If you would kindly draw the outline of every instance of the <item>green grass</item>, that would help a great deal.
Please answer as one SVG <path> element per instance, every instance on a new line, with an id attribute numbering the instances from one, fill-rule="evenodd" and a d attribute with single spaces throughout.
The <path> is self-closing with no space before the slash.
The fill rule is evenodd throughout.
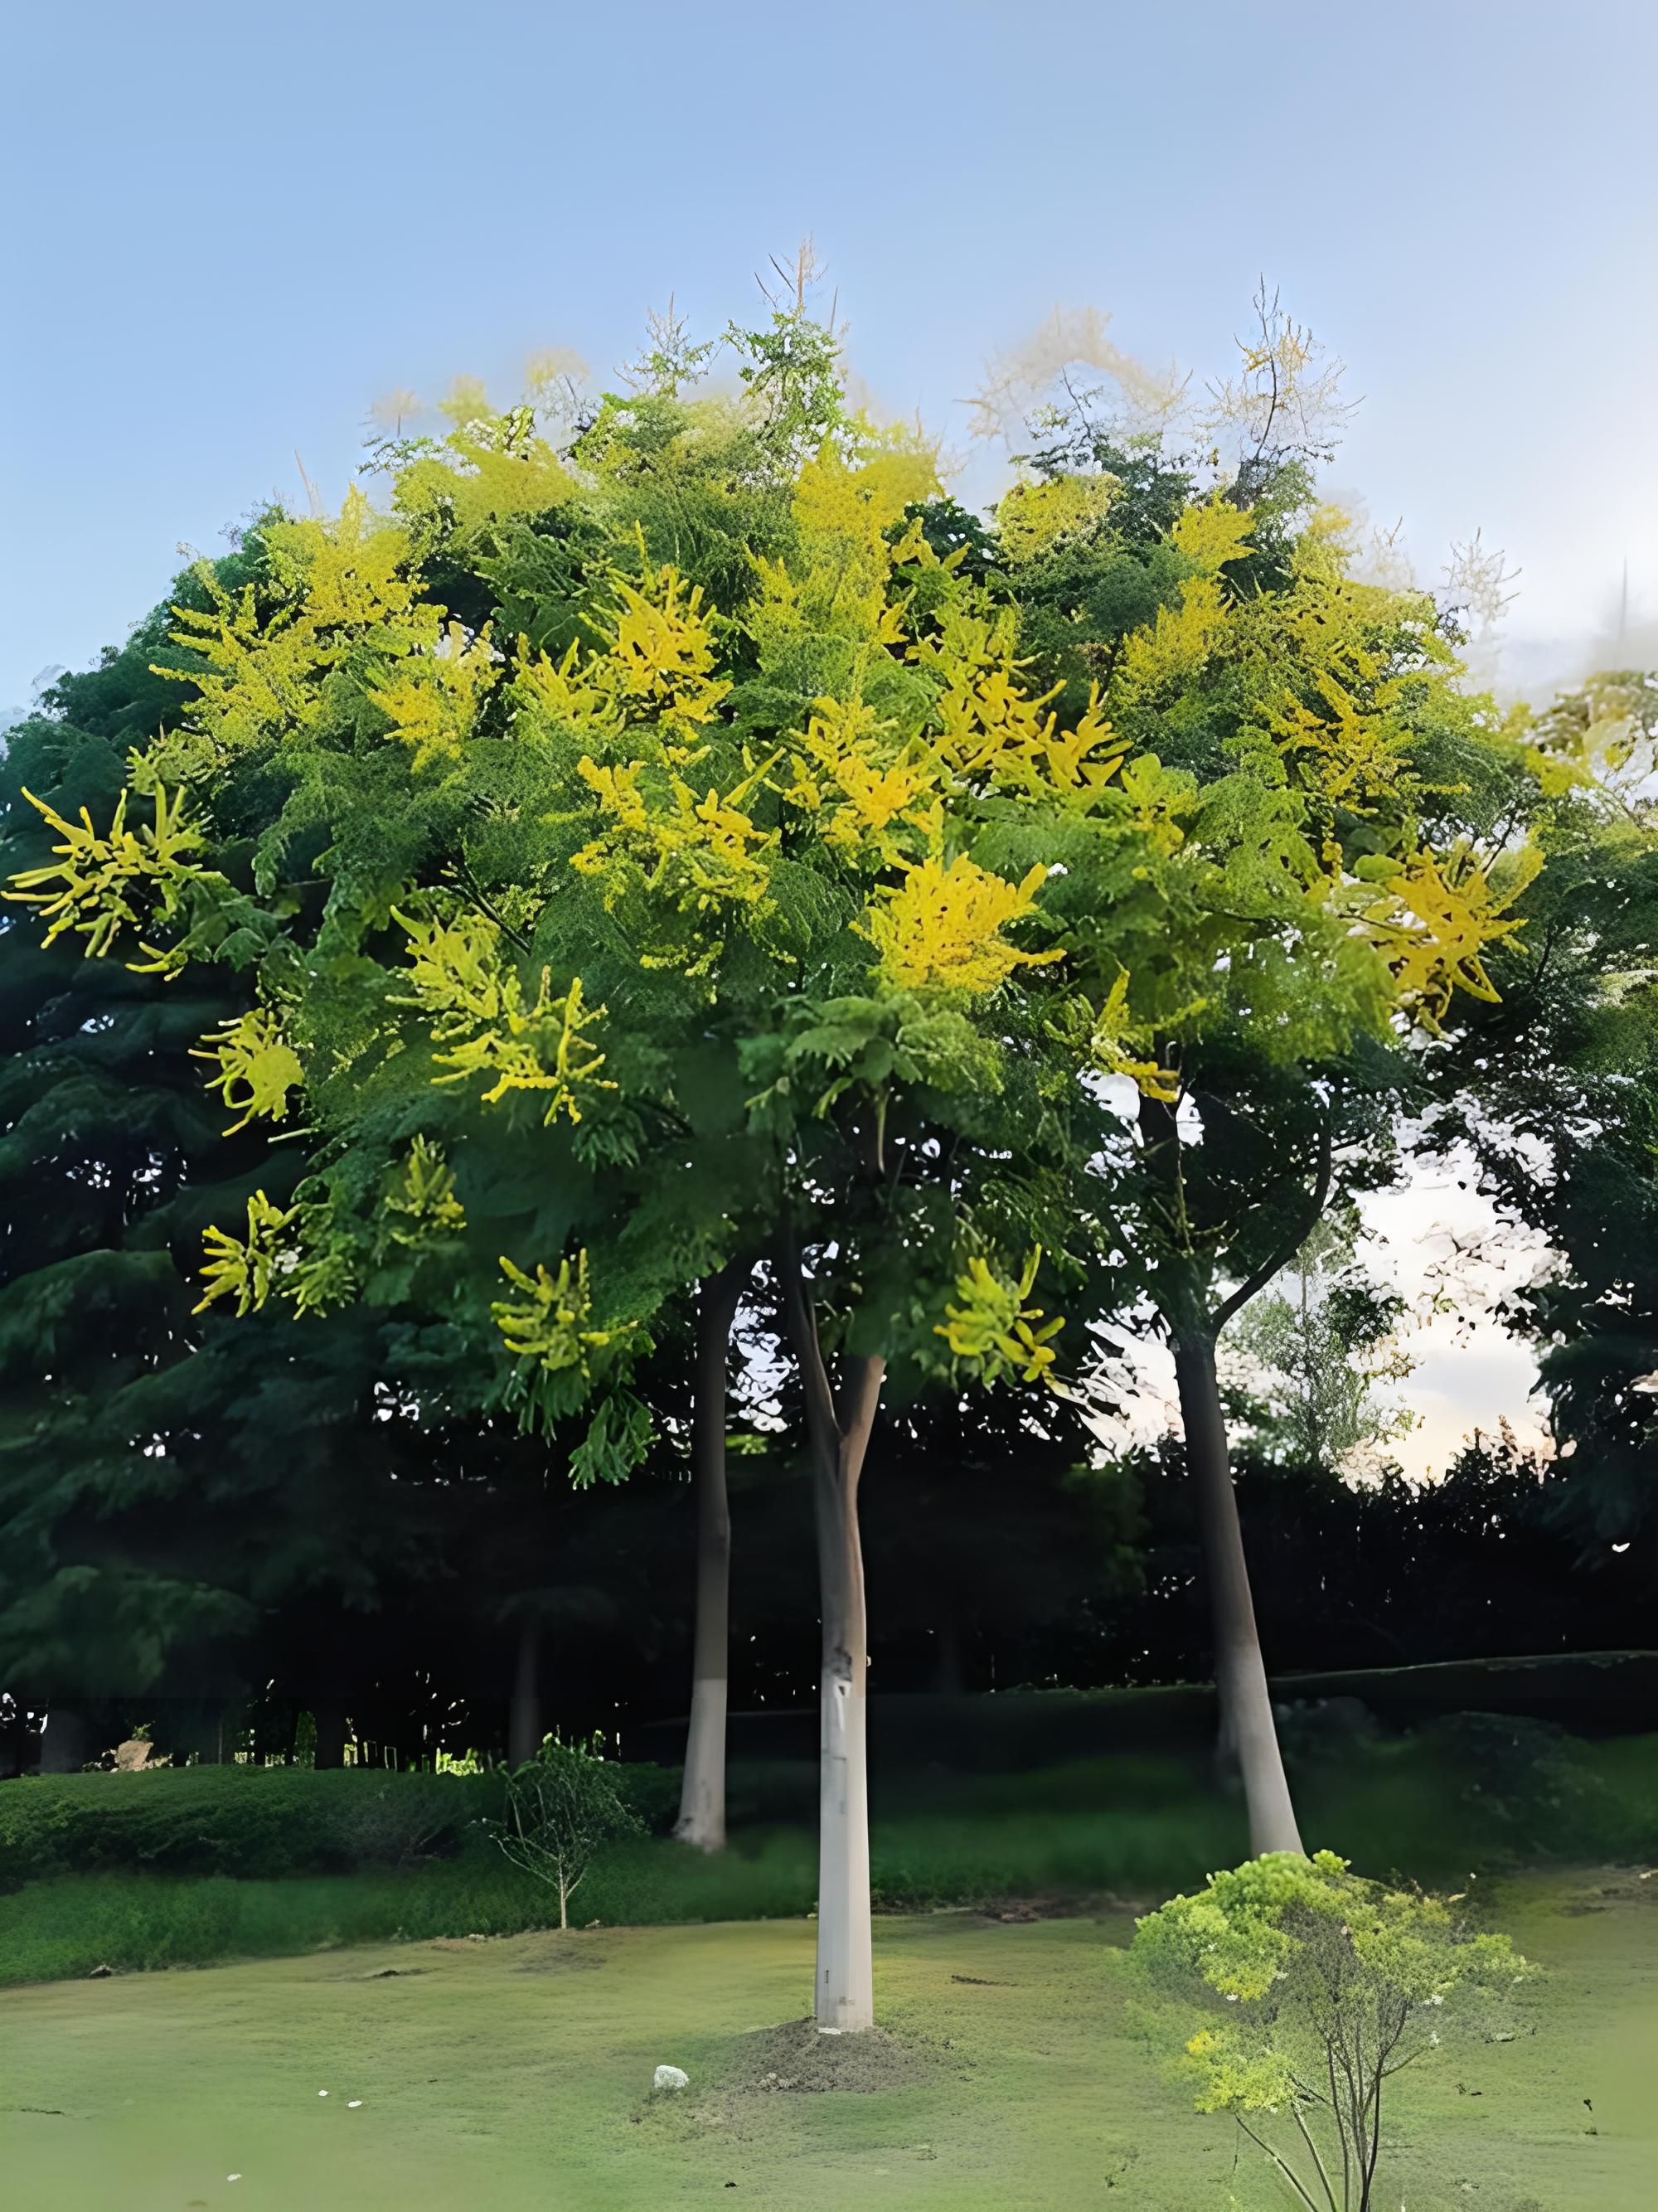
<path id="1" fill-rule="evenodd" d="M 13 1991 L 0 2008 L 0 2167 L 8 2212 L 410 2212 L 475 2206 L 493 2212 L 665 2212 L 714 2203 L 783 2212 L 1049 2212 L 1119 2204 L 1138 2212 L 1278 2211 L 1259 2157 L 1240 2158 L 1230 2124 L 1185 2112 L 1128 2027 L 1121 1963 L 1129 1923 L 1121 1916 L 1004 1926 L 957 1912 L 883 1919 L 877 1935 L 878 2009 L 893 2039 L 890 2086 L 864 2094 L 782 2094 L 756 2088 L 749 2032 L 800 2016 L 809 1999 L 813 1930 L 804 1922 L 594 1931 L 396 1947 Z M 1658 2136 L 1649 2084 L 1658 2075 L 1658 1882 L 1614 1874 L 1524 1878 L 1504 1887 L 1496 1915 L 1550 1972 L 1527 1997 L 1531 2033 L 1401 2077 L 1385 2158 L 1384 2212 L 1635 2212 L 1649 2204 Z M 686 2067 L 694 2087 L 683 2101 L 652 2099 L 651 2071 L 663 2061 Z"/>
<path id="2" fill-rule="evenodd" d="M 521 1932 L 547 1924 L 550 1896 L 473 1830 L 455 1855 L 409 1868 L 256 1879 L 121 1868 L 115 1845 L 142 1833 L 162 1867 L 184 1862 L 190 1822 L 203 1820 L 214 1849 L 242 1865 L 271 1853 L 270 1808 L 341 1796 L 350 1778 L 216 1771 L 71 1778 L 65 1783 L 0 1786 L 0 1810 L 29 1845 L 13 1862 L 21 1875 L 71 1846 L 93 1869 L 28 1880 L 0 1899 L 0 1986 L 85 1975 L 103 1963 L 121 1971 L 309 1952 L 330 1945 Z M 882 1787 L 873 1826 L 872 1881 L 885 1910 L 1028 1898 L 1122 1899 L 1150 1905 L 1246 1854 L 1242 1808 L 1202 1763 L 1118 1757 L 1011 1776 L 915 1773 Z M 1309 1847 L 1329 1844 L 1370 1874 L 1401 1873 L 1448 1887 L 1515 1864 L 1658 1859 L 1658 1736 L 1586 1744 L 1470 1722 L 1448 1742 L 1410 1738 L 1313 1758 L 1298 1775 L 1297 1791 Z M 781 1824 L 773 1820 L 736 1831 L 731 1850 L 711 1859 L 659 1837 L 612 1850 L 592 1870 L 575 1897 L 575 1917 L 610 1926 L 802 1917 L 816 1901 L 816 1843 L 805 1823 Z M 734 1795 L 754 1808 L 811 1806 L 811 1776 L 781 1769 L 733 1777 Z M 433 1778 L 364 1777 L 365 1789 L 430 1792 Z"/>

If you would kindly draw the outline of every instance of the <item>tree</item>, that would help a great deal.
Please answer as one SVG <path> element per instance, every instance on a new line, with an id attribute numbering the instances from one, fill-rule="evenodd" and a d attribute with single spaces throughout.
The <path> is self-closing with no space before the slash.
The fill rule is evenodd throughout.
<path id="1" fill-rule="evenodd" d="M 723 1848 L 726 1839 L 726 1733 L 729 1659 L 730 1521 L 726 1480 L 727 1370 L 734 1320 L 753 1263 L 738 1257 L 702 1285 L 698 1304 L 691 1445 L 697 1528 L 693 1682 L 682 1799 L 675 1834 L 706 1851 Z"/>
<path id="2" fill-rule="evenodd" d="M 568 1904 L 604 1844 L 641 1831 L 642 1824 L 619 1796 L 602 1753 L 602 1741 L 566 1743 L 555 1735 L 547 1737 L 531 1759 L 517 1765 L 507 1778 L 505 1814 L 491 1829 L 501 1850 L 513 1863 L 557 1890 L 560 1931 L 568 1930 Z"/>
<path id="3" fill-rule="evenodd" d="M 1429 598 L 1358 580 L 1344 519 L 1311 501 L 1306 437 L 1277 448 L 1272 394 L 1307 370 L 1304 339 L 1265 302 L 1262 337 L 1230 403 L 1252 428 L 1243 453 L 1221 465 L 1206 495 L 1179 455 L 1153 464 L 1142 441 L 1131 459 L 1072 404 L 1017 495 L 1012 592 L 1053 680 L 1084 667 L 1104 678 L 1103 703 L 1132 754 L 1122 775 L 1151 832 L 1152 856 L 1112 924 L 1121 975 L 1103 1005 L 1121 1063 L 1135 1072 L 1134 1142 L 1112 1216 L 1114 1249 L 1137 1276 L 1175 1352 L 1188 1470 L 1198 1496 L 1225 1744 L 1242 1763 L 1256 1849 L 1300 1849 L 1278 1747 L 1229 1466 L 1215 1357 L 1223 1330 L 1294 1258 L 1329 1206 L 1393 1177 L 1401 1100 L 1426 1101 L 1422 1072 L 1459 994 L 1491 995 L 1483 956 L 1515 933 L 1515 906 L 1541 861 L 1524 831 L 1540 788 L 1532 754 L 1462 683 L 1451 636 Z"/>
<path id="4" fill-rule="evenodd" d="M 1352 1876 L 1345 1860 L 1322 1850 L 1309 1860 L 1297 1854 L 1269 1855 L 1212 1877 L 1198 1896 L 1181 1896 L 1138 1923 L 1130 1958 L 1160 2008 L 1184 2010 L 1182 2072 L 1192 2084 L 1198 2112 L 1230 2113 L 1309 2212 L 1370 2212 L 1376 2196 L 1385 2085 L 1404 2068 L 1420 2062 L 1471 2018 L 1485 2020 L 1531 1970 L 1504 1936 L 1466 1930 L 1444 1900 Z M 1297 2139 L 1279 2148 L 1270 2138 L 1289 2122 Z"/>
<path id="5" fill-rule="evenodd" d="M 465 394 L 450 439 L 390 453 L 392 510 L 270 525 L 269 604 L 225 593 L 182 623 L 198 658 L 197 702 L 131 769 L 134 819 L 61 828 L 58 861 L 20 888 L 97 950 L 137 937 L 166 973 L 222 960 L 250 978 L 249 1006 L 209 1042 L 227 1102 L 257 1119 L 307 1118 L 319 1141 L 305 1177 L 211 1230 L 203 1303 L 397 1314 L 388 1387 L 549 1435 L 579 1481 L 621 1479 L 650 1449 L 653 1354 L 690 1332 L 698 1293 L 739 1254 L 766 1249 L 799 1371 L 816 1507 L 823 1631 L 818 2021 L 854 2031 L 872 2020 L 864 1725 L 867 1637 L 858 1506 L 865 1452 L 883 1389 L 1087 1388 L 1100 1328 L 1136 1290 L 1155 1294 L 1193 1389 L 1188 1439 L 1222 1581 L 1222 1667 L 1258 1809 L 1272 1735 L 1259 1656 L 1241 1664 L 1248 1594 L 1214 1389 L 1214 1334 L 1303 1236 L 1332 1177 L 1286 1200 L 1303 1159 L 1336 1154 L 1332 1063 L 1400 1018 L 1433 1020 L 1504 923 L 1501 856 L 1418 844 L 1399 763 L 1415 726 L 1462 726 L 1422 611 L 1351 587 L 1328 526 L 1289 527 L 1210 497 L 1182 504 L 1161 550 L 1173 595 L 1121 642 L 1117 729 L 1094 693 L 1066 718 L 1021 669 L 1014 605 L 926 534 L 938 483 L 926 447 L 847 414 L 826 338 L 798 303 L 750 348 L 750 404 L 734 411 L 663 388 L 604 404 L 562 453 L 523 407 L 496 415 Z M 1236 1132 L 1264 1102 L 1294 1151 L 1251 1185 Z M 1111 1078 L 1139 1097 L 1139 1154 L 1125 1138 Z M 1188 1101 L 1219 1139 L 1206 1154 L 1181 1129 Z M 1159 757 L 1163 732 L 1196 765 Z"/>
<path id="6" fill-rule="evenodd" d="M 1550 1509 L 1598 1565 L 1610 1567 L 1613 1547 L 1633 1547 L 1649 1581 L 1658 1551 L 1658 1277 L 1653 1264 L 1658 1210 L 1653 1078 L 1658 1058 L 1653 973 L 1658 963 L 1658 846 L 1649 784 L 1658 743 L 1658 678 L 1636 670 L 1603 672 L 1525 720 L 1521 732 L 1546 780 L 1549 868 L 1527 895 L 1525 940 L 1498 956 L 1499 1002 L 1476 1009 L 1460 1048 L 1436 1082 L 1426 1139 L 1479 1179 L 1503 1220 L 1542 1233 L 1552 1260 L 1505 1297 L 1505 1318 L 1536 1346 L 1559 1457 Z"/>
<path id="7" fill-rule="evenodd" d="M 1377 1383 L 1400 1382 L 1415 1365 L 1394 1335 L 1405 1303 L 1370 1275 L 1357 1261 L 1357 1222 L 1326 1215 L 1284 1268 L 1288 1288 L 1262 1297 L 1241 1316 L 1231 1341 L 1248 1364 L 1244 1388 L 1252 1395 L 1248 1420 L 1256 1443 L 1294 1464 L 1339 1472 L 1362 1448 L 1392 1443 L 1413 1425 L 1411 1413 L 1376 1395 Z"/>
<path id="8" fill-rule="evenodd" d="M 7 1224 L 0 1282 L 0 1369 L 6 1381 L 6 1422 L 0 1446 L 0 1673 L 52 1711 L 43 1748 L 49 1765 L 75 1765 L 123 1726 L 116 1710 L 135 1697 L 179 1708 L 185 1736 L 217 1749 L 212 1708 L 225 1709 L 270 1672 L 255 1652 L 276 1595 L 295 1601 L 337 1577 L 362 1586 L 381 1547 L 373 1530 L 348 1540 L 349 1468 L 362 1469 L 372 1428 L 331 1468 L 341 1381 L 330 1351 L 353 1367 L 352 1395 L 368 1388 L 361 1334 L 301 1345 L 278 1330 L 264 1337 L 265 1412 L 282 1360 L 297 1352 L 307 1372 L 317 1488 L 305 1496 L 277 1433 L 244 1423 L 247 1376 L 235 1361 L 196 1360 L 201 1338 L 173 1253 L 193 1258 L 205 1209 L 271 1170 L 264 1133 L 254 1128 L 229 1143 L 191 1049 L 236 1006 L 234 979 L 203 968 L 175 988 L 111 961 L 82 961 L 70 942 L 43 946 L 15 904 L 0 917 L 5 950 L 0 997 L 0 1182 Z M 62 678 L 34 714 L 10 732 L 0 777 L 0 841 L 8 872 L 51 860 L 52 831 L 21 790 L 26 785 L 63 817 L 108 811 L 123 785 L 127 749 L 152 738 L 180 688 L 150 671 L 165 652 L 166 617 L 152 617 L 89 673 Z M 240 587 L 257 567 L 257 533 L 211 571 L 221 588 Z M 186 606 L 209 604 L 202 580 L 190 573 L 175 589 Z"/>

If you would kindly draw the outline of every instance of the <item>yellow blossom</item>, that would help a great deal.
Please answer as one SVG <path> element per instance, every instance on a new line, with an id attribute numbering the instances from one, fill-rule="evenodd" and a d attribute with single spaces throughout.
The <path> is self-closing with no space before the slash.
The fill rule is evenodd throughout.
<path id="1" fill-rule="evenodd" d="M 859 927 L 876 948 L 883 975 L 899 988 L 943 988 L 981 994 L 998 988 L 1020 966 L 1044 964 L 1064 957 L 1059 949 L 1034 954 L 1006 943 L 999 932 L 1031 912 L 1048 870 L 1037 862 L 1017 886 L 984 870 L 964 854 L 945 866 L 932 859 L 908 869 L 901 886 L 884 891 Z"/>

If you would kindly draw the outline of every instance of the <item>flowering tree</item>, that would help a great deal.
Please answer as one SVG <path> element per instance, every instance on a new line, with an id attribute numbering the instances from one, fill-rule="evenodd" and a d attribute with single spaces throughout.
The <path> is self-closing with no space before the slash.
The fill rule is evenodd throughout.
<path id="1" fill-rule="evenodd" d="M 1145 1281 L 1175 1332 L 1193 1437 L 1213 1388 L 1214 1275 L 1241 1246 L 1193 1211 L 1181 1118 L 1193 1055 L 1269 1066 L 1322 1112 L 1317 1063 L 1474 983 L 1508 896 L 1482 856 L 1424 844 L 1402 805 L 1380 839 L 1336 794 L 1398 785 L 1400 687 L 1368 651 L 1329 533 L 1312 530 L 1273 591 L 1244 592 L 1253 514 L 1220 498 L 1186 500 L 1162 528 L 1163 603 L 1127 638 L 1107 699 L 1033 690 L 1019 652 L 1019 612 L 957 542 L 941 553 L 926 527 L 938 487 L 926 447 L 847 414 L 826 341 L 798 306 L 753 347 L 744 404 L 683 399 L 672 349 L 560 451 L 526 407 L 496 415 L 471 397 L 449 440 L 390 449 L 391 509 L 272 525 L 263 583 L 179 617 L 200 663 L 189 713 L 131 762 L 130 788 L 107 826 L 58 819 L 58 854 L 15 889 L 97 954 L 136 939 L 156 971 L 226 960 L 249 977 L 248 1008 L 202 1043 L 234 1119 L 307 1122 L 322 1139 L 301 1182 L 210 1232 L 203 1301 L 316 1312 L 364 1300 L 404 1315 L 404 1370 L 566 1437 L 576 1480 L 619 1479 L 649 1445 L 648 1357 L 662 1332 L 730 1313 L 731 1267 L 768 1254 L 801 1375 L 816 1509 L 823 1618 L 818 2021 L 844 2030 L 872 2021 L 865 1733 L 865 1616 L 857 1501 L 865 1448 L 887 1375 L 1048 1389 L 1084 1384 L 1095 1322 Z M 1187 729 L 1212 678 L 1242 690 L 1248 710 L 1218 774 L 1165 762 L 1153 740 Z M 1109 516 L 1107 487 L 1022 499 L 1023 555 Z M 1220 1565 L 1241 1561 L 1222 1441 L 1196 1464 Z M 1258 1844 L 1294 1840 L 1287 1798 L 1246 1758 Z M 1228 1633 L 1222 1687 L 1248 1717 L 1266 1695 Z M 1137 1096 L 1145 1158 L 1125 1161 L 1111 1078 Z M 1124 1225 L 1131 1206 L 1160 1225 L 1155 1256 Z"/>
<path id="2" fill-rule="evenodd" d="M 1221 467 L 1207 495 L 1170 447 L 1120 447 L 1078 422 L 1003 506 L 1011 586 L 1026 635 L 1070 698 L 1093 671 L 1113 723 L 1131 746 L 1119 782 L 1136 803 L 1149 849 L 1112 916 L 1120 975 L 1101 1012 L 1137 1074 L 1134 1124 L 1111 1210 L 1112 1243 L 1171 1346 L 1209 1583 L 1224 1740 L 1241 1764 L 1256 1850 L 1299 1850 L 1301 1841 L 1278 1747 L 1230 1474 L 1215 1350 L 1225 1328 L 1289 1264 L 1328 1210 L 1396 1173 L 1399 1124 L 1467 1005 L 1495 998 L 1486 959 L 1515 939 L 1542 854 L 1527 832 L 1546 800 L 1547 769 L 1521 725 L 1467 688 L 1451 623 L 1427 595 L 1368 579 L 1345 519 L 1312 501 L 1303 445 L 1263 446 L 1277 414 L 1254 408 L 1242 459 Z M 1250 390 L 1303 374 L 1299 337 L 1283 362 L 1255 348 L 1245 364 Z"/>

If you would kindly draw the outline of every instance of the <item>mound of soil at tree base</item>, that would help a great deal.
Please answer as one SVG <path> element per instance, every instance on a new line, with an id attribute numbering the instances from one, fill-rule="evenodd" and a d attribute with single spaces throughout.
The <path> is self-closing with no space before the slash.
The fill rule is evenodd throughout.
<path id="1" fill-rule="evenodd" d="M 913 2087 L 953 2066 L 966 2071 L 971 2063 L 944 2038 L 935 2045 L 878 2028 L 839 2036 L 821 2032 L 811 2019 L 751 2031 L 720 2047 L 694 2069 L 689 2089 L 652 2091 L 633 2117 L 635 2124 L 647 2121 L 684 2140 L 744 2140 L 750 2135 L 767 2100 L 780 2094 L 846 2094 L 865 2095 Z"/>
<path id="2" fill-rule="evenodd" d="M 855 2033 L 825 2033 L 810 2019 L 750 2033 L 741 2039 L 718 2074 L 718 2087 L 728 2094 L 847 2092 L 864 2094 L 912 2085 L 935 2071 L 939 2062 L 932 2052 L 878 2027 Z"/>

